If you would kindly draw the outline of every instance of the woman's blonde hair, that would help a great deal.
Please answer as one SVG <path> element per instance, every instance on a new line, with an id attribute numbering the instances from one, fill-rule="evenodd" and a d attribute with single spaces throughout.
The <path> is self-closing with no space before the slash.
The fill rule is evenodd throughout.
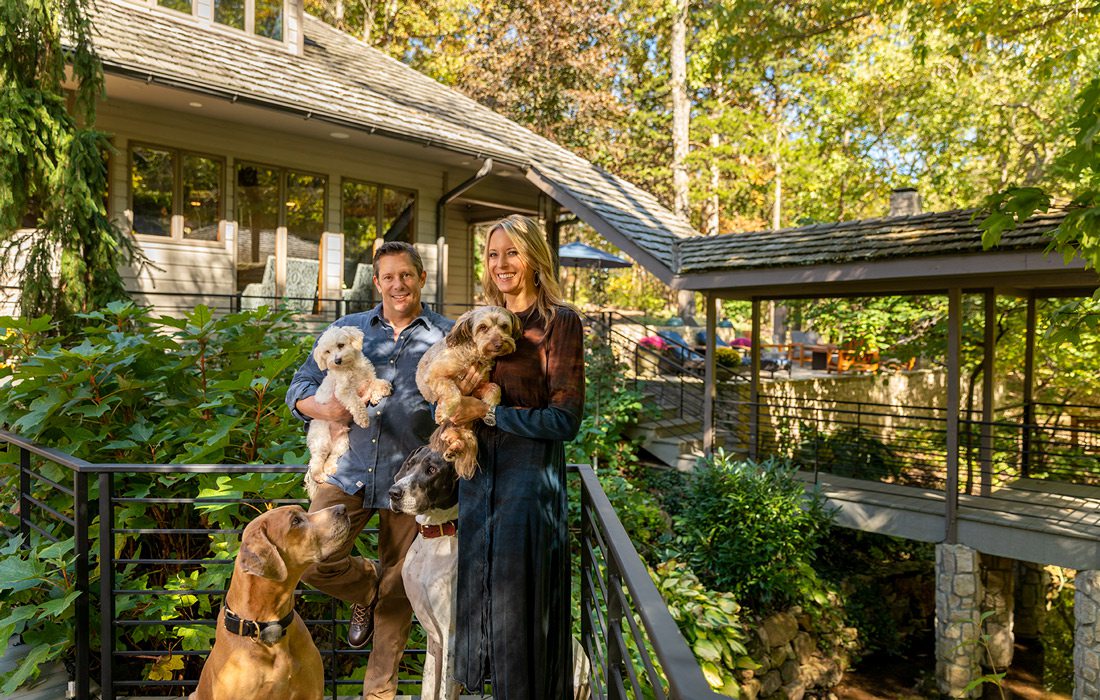
<path id="1" fill-rule="evenodd" d="M 529 217 L 513 214 L 491 225 L 487 234 L 483 252 L 485 264 L 482 280 L 482 286 L 489 304 L 505 306 L 504 294 L 498 290 L 487 265 L 489 243 L 493 233 L 499 229 L 508 235 L 523 262 L 534 276 L 536 288 L 536 310 L 547 323 L 553 320 L 558 306 L 569 306 L 563 299 L 555 271 L 550 248 L 546 240 L 543 228 L 537 221 Z"/>

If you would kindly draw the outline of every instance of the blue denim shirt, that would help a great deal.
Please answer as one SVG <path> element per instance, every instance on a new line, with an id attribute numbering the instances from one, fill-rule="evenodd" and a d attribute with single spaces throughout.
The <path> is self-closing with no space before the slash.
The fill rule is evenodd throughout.
<path id="1" fill-rule="evenodd" d="M 364 332 L 364 355 L 373 363 L 378 377 L 393 383 L 393 393 L 375 406 L 367 406 L 371 424 L 364 429 L 352 423 L 349 436 L 350 450 L 339 459 L 336 473 L 328 480 L 350 495 L 363 490 L 365 508 L 389 508 L 387 493 L 405 457 L 417 447 L 426 444 L 435 427 L 431 408 L 421 395 L 415 382 L 417 364 L 428 348 L 444 337 L 453 325 L 451 321 L 424 306 L 421 314 L 406 327 L 395 342 L 392 325 L 383 318 L 380 304 L 372 310 L 348 315 L 334 322 L 332 326 L 354 326 Z M 295 409 L 297 401 L 314 395 L 324 376 L 311 354 L 295 374 L 286 395 L 286 402 L 295 416 L 308 422 L 309 418 Z"/>

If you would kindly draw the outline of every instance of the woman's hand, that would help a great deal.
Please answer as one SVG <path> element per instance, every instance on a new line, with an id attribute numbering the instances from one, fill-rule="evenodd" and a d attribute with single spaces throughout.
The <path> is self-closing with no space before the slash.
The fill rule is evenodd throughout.
<path id="1" fill-rule="evenodd" d="M 463 396 L 469 396 L 473 394 L 474 390 L 478 388 L 482 382 L 482 374 L 475 366 L 471 366 L 466 370 L 465 374 L 456 380 L 456 384 Z"/>
<path id="2" fill-rule="evenodd" d="M 456 408 L 449 416 L 450 420 L 457 425 L 466 425 L 471 423 L 484 417 L 488 411 L 488 407 L 484 402 L 479 399 L 464 396 L 460 398 Z"/>

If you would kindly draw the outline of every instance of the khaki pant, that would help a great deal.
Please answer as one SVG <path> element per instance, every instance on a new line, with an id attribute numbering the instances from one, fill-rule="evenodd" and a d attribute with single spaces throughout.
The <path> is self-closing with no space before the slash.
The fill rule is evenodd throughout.
<path id="1" fill-rule="evenodd" d="M 378 555 L 382 571 L 378 589 L 378 601 L 374 613 L 374 635 L 363 687 L 363 700 L 393 700 L 397 691 L 398 667 L 407 642 L 412 620 L 412 609 L 404 590 L 401 574 L 405 556 L 417 532 L 414 516 L 378 508 L 379 518 Z M 303 576 L 303 581 L 325 593 L 351 604 L 369 605 L 373 573 L 370 563 L 358 556 L 351 556 L 357 537 L 376 511 L 363 507 L 363 495 L 349 495 L 331 484 L 319 484 L 309 508 L 310 513 L 338 504 L 346 505 L 351 522 L 348 539 L 332 557 L 311 567 Z"/>

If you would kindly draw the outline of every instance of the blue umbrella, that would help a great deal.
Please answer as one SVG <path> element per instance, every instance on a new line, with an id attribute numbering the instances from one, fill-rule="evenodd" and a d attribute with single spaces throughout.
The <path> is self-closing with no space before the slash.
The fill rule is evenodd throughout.
<path id="1" fill-rule="evenodd" d="M 564 266 L 600 269 L 622 268 L 631 267 L 632 263 L 616 256 L 585 244 L 575 241 L 559 247 L 559 263 Z"/>

